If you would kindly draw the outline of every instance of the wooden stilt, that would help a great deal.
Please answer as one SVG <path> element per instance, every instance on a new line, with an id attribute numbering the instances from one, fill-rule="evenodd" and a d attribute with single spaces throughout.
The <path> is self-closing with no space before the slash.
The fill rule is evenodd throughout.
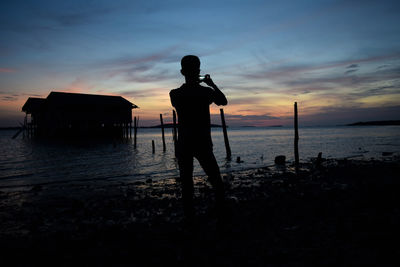
<path id="1" fill-rule="evenodd" d="M 25 132 L 27 120 L 27 113 L 24 119 L 24 122 L 23 126 L 22 130 L 23 128 L 23 138 L 25 138 Z"/>
<path id="2" fill-rule="evenodd" d="M 127 138 L 128 134 L 127 127 L 127 123 L 125 123 L 123 124 L 124 138 Z"/>
<path id="3" fill-rule="evenodd" d="M 29 122 L 27 123 L 28 129 L 28 138 L 29 138 L 33 137 L 31 135 L 31 123 Z"/>
<path id="4" fill-rule="evenodd" d="M 152 154 L 156 153 L 155 152 L 155 143 L 153 139 L 152 141 Z"/>
<path id="5" fill-rule="evenodd" d="M 136 148 L 137 144 L 137 119 L 135 115 L 134 120 L 134 148 Z"/>

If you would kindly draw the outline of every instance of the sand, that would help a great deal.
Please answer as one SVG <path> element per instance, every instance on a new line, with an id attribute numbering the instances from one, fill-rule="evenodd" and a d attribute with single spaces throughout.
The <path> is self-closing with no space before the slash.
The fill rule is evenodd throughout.
<path id="1" fill-rule="evenodd" d="M 183 218 L 179 183 L 175 178 L 134 182 L 120 181 L 92 181 L 42 185 L 13 192 L 0 191 L 0 253 L 2 266 L 147 266 L 171 264 L 185 266 L 307 266 L 314 265 L 349 266 L 370 264 L 377 265 L 397 265 L 391 256 L 400 255 L 399 237 L 400 217 L 400 159 L 397 155 L 378 160 L 332 159 L 324 160 L 320 166 L 313 162 L 302 163 L 299 174 L 295 175 L 293 166 L 274 166 L 223 174 L 227 190 L 226 208 L 223 219 L 219 219 L 213 206 L 213 192 L 204 177 L 195 177 L 196 217 L 193 225 L 187 225 Z"/>

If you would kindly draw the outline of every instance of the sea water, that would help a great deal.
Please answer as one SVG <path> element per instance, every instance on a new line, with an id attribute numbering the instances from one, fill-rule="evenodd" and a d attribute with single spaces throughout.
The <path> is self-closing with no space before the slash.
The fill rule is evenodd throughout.
<path id="1" fill-rule="evenodd" d="M 179 176 L 178 166 L 174 154 L 174 148 L 171 129 L 165 129 L 166 151 L 162 149 L 161 129 L 140 129 L 138 131 L 136 149 L 133 144 L 133 140 L 74 143 L 41 141 L 18 137 L 12 140 L 15 130 L 0 130 L 0 190 L 12 190 L 18 188 L 40 184 L 73 182 L 78 181 L 135 181 L 143 179 L 156 179 Z M 299 129 L 299 148 L 300 160 L 305 161 L 317 156 L 320 151 L 325 158 L 357 157 L 362 158 L 382 158 L 382 152 L 400 153 L 400 126 L 337 126 L 335 127 L 305 127 Z M 294 156 L 294 133 L 293 128 L 280 127 L 247 127 L 235 128 L 228 128 L 229 143 L 232 151 L 232 161 L 227 160 L 226 155 L 222 128 L 212 128 L 212 134 L 215 155 L 220 166 L 222 172 L 272 165 L 277 155 L 285 155 L 288 162 L 293 161 Z M 195 159 L 194 170 L 194 175 L 200 175 L 204 173 Z M 155 141 L 156 149 L 153 155 L 151 141 Z M 235 161 L 240 156 L 240 162 Z"/>

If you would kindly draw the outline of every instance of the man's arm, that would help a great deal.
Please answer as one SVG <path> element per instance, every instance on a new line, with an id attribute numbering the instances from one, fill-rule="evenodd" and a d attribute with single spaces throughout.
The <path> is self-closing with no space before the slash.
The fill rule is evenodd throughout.
<path id="1" fill-rule="evenodd" d="M 219 88 L 218 88 L 208 74 L 203 81 L 214 90 L 214 103 L 219 106 L 222 105 L 227 105 L 228 102 L 225 96 Z"/>
<path id="2" fill-rule="evenodd" d="M 176 107 L 176 100 L 175 91 L 173 90 L 171 90 L 169 94 L 170 96 L 170 100 L 173 107 Z"/>

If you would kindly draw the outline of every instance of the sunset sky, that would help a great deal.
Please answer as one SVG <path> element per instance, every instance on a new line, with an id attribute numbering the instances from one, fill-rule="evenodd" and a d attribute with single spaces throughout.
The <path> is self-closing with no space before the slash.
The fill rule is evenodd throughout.
<path id="1" fill-rule="evenodd" d="M 180 59 L 187 54 L 197 54 L 202 62 L 202 74 L 209 73 L 215 82 L 227 96 L 229 104 L 224 108 L 228 124 L 233 126 L 250 125 L 260 126 L 292 124 L 293 102 L 299 102 L 299 125 L 334 125 L 359 121 L 400 119 L 400 1 L 356 1 L 304 0 L 294 1 L 277 0 L 183 1 L 151 0 L 139 1 L 31 0 L 2 0 L 0 11 L 0 127 L 17 126 L 23 119 L 22 106 L 29 96 L 46 97 L 52 91 L 115 95 L 121 95 L 141 108 L 133 112 L 140 117 L 141 125 L 158 125 L 159 114 L 163 113 L 167 122 L 171 120 L 172 110 L 169 98 L 169 91 L 180 86 L 184 80 L 180 72 Z M 214 122 L 218 123 L 219 107 L 211 107 Z"/>

